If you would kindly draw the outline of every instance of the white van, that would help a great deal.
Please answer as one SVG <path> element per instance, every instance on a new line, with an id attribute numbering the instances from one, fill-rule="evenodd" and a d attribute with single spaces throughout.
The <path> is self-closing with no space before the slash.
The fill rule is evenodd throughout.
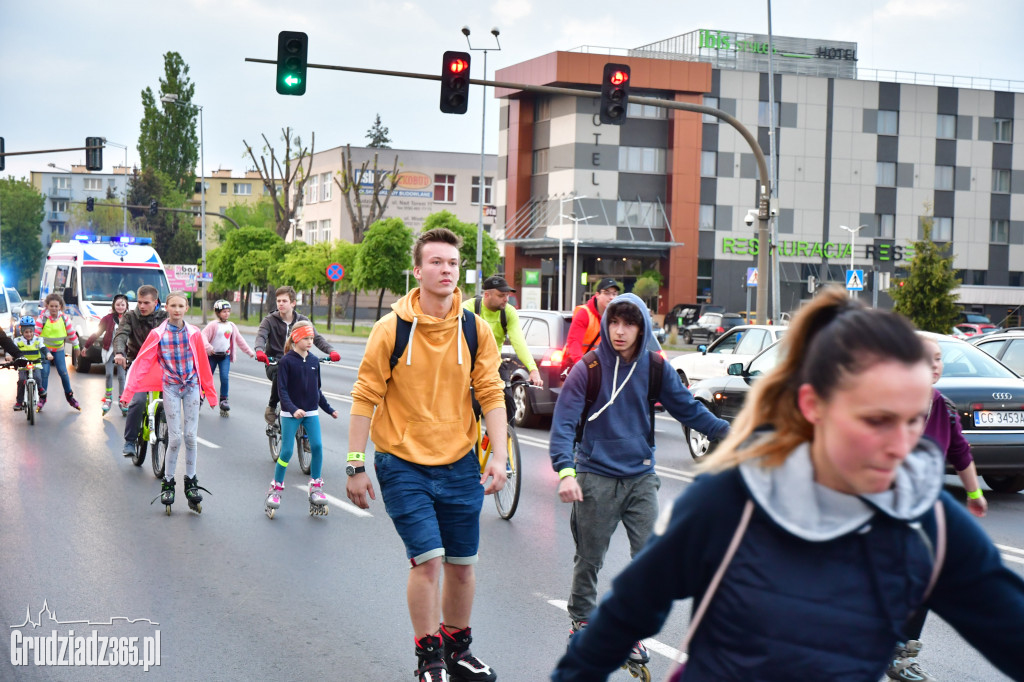
<path id="1" fill-rule="evenodd" d="M 133 310 L 137 288 L 147 284 L 156 287 L 161 301 L 165 299 L 169 289 L 167 277 L 158 254 L 150 245 L 151 239 L 126 236 L 113 237 L 77 234 L 72 241 L 53 243 L 48 252 L 41 279 L 40 294 L 41 301 L 50 293 L 57 293 L 63 296 L 72 324 L 82 343 L 98 329 L 100 319 L 110 312 L 113 296 L 120 293 L 126 295 Z M 82 348 L 77 367 L 78 372 L 88 372 L 93 362 L 101 362 L 101 351 L 98 344 L 91 348 Z"/>
<path id="2" fill-rule="evenodd" d="M 13 309 L 16 305 L 20 306 L 21 300 L 16 291 L 12 288 L 5 287 L 2 276 L 0 276 L 0 328 L 6 332 L 11 333 L 17 323 Z M 18 300 L 13 300 L 15 296 Z"/>

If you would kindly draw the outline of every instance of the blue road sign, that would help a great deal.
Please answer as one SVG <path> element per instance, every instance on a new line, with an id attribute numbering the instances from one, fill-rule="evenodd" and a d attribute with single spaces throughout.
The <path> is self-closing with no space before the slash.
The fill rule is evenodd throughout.
<path id="1" fill-rule="evenodd" d="M 860 269 L 855 270 L 846 270 L 846 289 L 852 291 L 860 291 L 864 290 L 864 271 Z"/>
<path id="2" fill-rule="evenodd" d="M 756 288 L 758 285 L 758 267 L 747 267 L 746 286 Z"/>

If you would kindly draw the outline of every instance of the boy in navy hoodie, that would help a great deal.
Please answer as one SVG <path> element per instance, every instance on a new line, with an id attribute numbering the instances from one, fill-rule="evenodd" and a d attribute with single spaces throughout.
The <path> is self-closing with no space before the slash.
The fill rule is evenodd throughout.
<path id="1" fill-rule="evenodd" d="M 626 530 L 633 556 L 645 545 L 658 516 L 658 490 L 661 482 L 654 470 L 654 446 L 648 398 L 652 359 L 647 347 L 652 334 L 649 314 L 643 301 L 633 294 L 624 294 L 609 304 L 601 320 L 601 342 L 595 350 L 600 368 L 600 386 L 589 413 L 584 415 L 589 371 L 587 359 L 574 365 L 565 382 L 555 407 L 550 435 L 550 454 L 554 470 L 559 473 L 558 495 L 563 502 L 573 502 L 570 525 L 576 544 L 572 586 L 567 608 L 572 622 L 570 636 L 584 626 L 597 600 L 597 575 L 603 563 L 610 539 L 620 521 Z M 729 433 L 729 426 L 692 397 L 668 362 L 663 362 L 659 402 L 679 421 L 717 441 Z M 643 644 L 638 641 L 630 655 L 631 660 L 644 664 L 650 659 Z M 575 443 L 577 426 L 582 417 L 586 419 L 581 442 Z"/>

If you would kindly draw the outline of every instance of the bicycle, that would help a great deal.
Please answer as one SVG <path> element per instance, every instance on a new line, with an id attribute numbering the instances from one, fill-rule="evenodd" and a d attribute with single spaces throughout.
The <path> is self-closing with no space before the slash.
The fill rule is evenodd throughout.
<path id="1" fill-rule="evenodd" d="M 282 441 L 281 411 L 279 403 L 275 410 L 275 421 L 266 427 L 266 434 L 268 438 L 270 452 L 273 462 L 277 462 L 280 456 Z M 300 424 L 295 437 L 296 442 L 295 448 L 301 470 L 305 475 L 309 475 L 311 470 L 311 448 L 304 428 Z M 280 358 L 267 356 L 267 366 L 276 366 Z M 321 364 L 330 364 L 330 360 L 326 358 L 317 358 Z"/>
<path id="2" fill-rule="evenodd" d="M 494 501 L 499 515 L 502 519 L 510 520 L 516 512 L 520 496 L 521 468 L 521 454 L 519 442 L 514 426 L 509 422 L 507 430 L 506 484 L 502 489 L 494 494 Z M 485 469 L 493 451 L 492 444 L 486 433 L 486 428 L 483 416 L 478 410 L 477 419 L 476 451 L 480 465 L 481 474 Z M 506 391 L 520 382 L 506 382 Z"/>
<path id="3" fill-rule="evenodd" d="M 24 409 L 29 425 L 34 425 L 35 421 L 35 416 L 39 409 L 37 405 L 38 387 L 34 377 L 35 369 L 35 363 L 29 362 L 21 366 L 15 363 L 11 363 L 2 365 L 3 368 L 18 370 L 25 369 L 27 373 L 24 390 L 24 396 L 23 401 Z"/>
<path id="4" fill-rule="evenodd" d="M 169 432 L 162 403 L 161 391 L 147 392 L 144 418 L 136 440 L 136 454 L 132 455 L 131 460 L 135 466 L 141 466 L 145 461 L 149 445 L 153 445 L 150 459 L 152 468 L 155 478 L 160 479 L 164 477 L 167 445 L 169 437 Z"/>

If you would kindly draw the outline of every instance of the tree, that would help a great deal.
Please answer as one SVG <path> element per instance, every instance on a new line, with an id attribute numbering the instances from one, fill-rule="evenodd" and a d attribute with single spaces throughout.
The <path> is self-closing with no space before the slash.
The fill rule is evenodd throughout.
<path id="1" fill-rule="evenodd" d="M 354 245 L 346 241 L 322 242 L 309 246 L 299 241 L 301 248 L 297 248 L 288 254 L 277 269 L 281 277 L 281 281 L 299 289 L 326 293 L 328 297 L 327 329 L 331 329 L 333 308 L 333 295 L 337 285 L 326 277 L 327 267 L 336 262 L 341 263 L 346 272 L 346 276 L 350 281 L 354 274 L 353 269 L 355 257 Z M 313 297 L 311 294 L 309 318 L 313 318 Z"/>
<path id="2" fill-rule="evenodd" d="M 199 157 L 196 121 L 199 109 L 191 102 L 195 87 L 188 75 L 190 69 L 178 52 L 167 52 L 164 56 L 164 78 L 160 80 L 160 97 L 167 94 L 177 94 L 177 103 L 161 103 L 148 86 L 142 92 L 143 116 L 140 126 L 138 149 L 143 168 L 158 170 L 166 176 L 176 191 L 187 196 L 192 196 L 195 180 L 195 170 Z"/>
<path id="3" fill-rule="evenodd" d="M 453 214 L 447 211 L 442 211 L 431 215 L 426 218 L 422 228 L 423 232 L 436 228 L 448 228 L 462 238 L 463 244 L 460 250 L 461 261 L 465 264 L 460 275 L 460 287 L 467 297 L 475 296 L 476 285 L 466 284 L 466 271 L 475 269 L 478 228 L 476 224 L 462 222 Z M 483 278 L 493 275 L 497 270 L 500 259 L 496 241 L 485 232 L 482 257 Z"/>
<path id="4" fill-rule="evenodd" d="M 10 283 L 18 285 L 25 283 L 24 291 L 31 289 L 31 282 L 38 269 L 42 257 L 41 224 L 45 216 L 45 198 L 24 178 L 17 180 L 12 176 L 0 180 L 0 255 L 0 270 Z"/>
<path id="5" fill-rule="evenodd" d="M 276 151 L 264 134 L 265 147 L 258 162 L 252 148 L 243 138 L 243 143 L 261 178 L 272 205 L 276 224 L 276 232 L 282 239 L 286 237 L 291 226 L 291 222 L 297 215 L 305 185 L 309 178 L 315 144 L 315 132 L 311 136 L 310 148 L 304 148 L 298 135 L 293 136 L 290 127 L 282 129 L 282 139 L 285 144 L 283 159 L 283 167 Z M 303 169 L 303 160 L 307 162 Z M 293 145 L 297 151 L 293 152 Z"/>
<path id="6" fill-rule="evenodd" d="M 198 241 L 198 233 L 189 223 L 185 222 L 176 227 L 164 258 L 164 263 L 177 264 L 200 264 L 202 249 Z"/>
<path id="7" fill-rule="evenodd" d="M 74 203 L 70 205 L 68 227 L 71 232 L 76 232 L 82 229 L 98 235 L 120 235 L 124 230 L 124 210 L 122 202 L 118 199 L 112 200 L 97 200 L 94 205 L 94 211 L 89 212 L 84 203 Z"/>
<path id="8" fill-rule="evenodd" d="M 268 197 L 263 197 L 254 203 L 237 202 L 227 207 L 223 212 L 238 224 L 240 228 L 249 227 L 265 228 L 276 232 L 276 220 L 272 203 Z M 218 243 L 223 243 L 229 233 L 235 229 L 231 223 L 226 221 L 218 221 L 214 226 Z M 208 214 L 208 226 L 210 224 Z"/>
<path id="9" fill-rule="evenodd" d="M 389 136 L 389 129 L 382 125 L 380 114 L 377 113 L 373 126 L 367 132 L 365 137 L 371 141 L 367 146 L 372 148 L 389 149 L 391 140 Z"/>
<path id="10" fill-rule="evenodd" d="M 404 291 L 405 281 L 403 271 L 412 268 L 411 253 L 413 242 L 413 235 L 400 218 L 389 218 L 374 223 L 367 232 L 356 257 L 356 286 L 361 289 L 379 289 L 376 319 L 381 318 L 382 300 L 386 289 L 399 294 Z"/>
<path id="11" fill-rule="evenodd" d="M 650 308 L 650 299 L 656 297 L 660 288 L 658 283 L 653 277 L 645 276 L 637 279 L 633 287 L 633 293 L 644 301 L 646 305 Z"/>
<path id="12" fill-rule="evenodd" d="M 895 303 L 894 310 L 906 316 L 921 330 L 945 334 L 956 324 L 960 309 L 956 302 L 958 296 L 951 291 L 962 283 L 954 271 L 950 244 L 941 247 L 930 239 L 934 221 L 930 214 L 931 206 L 925 203 L 926 214 L 919 218 L 924 238 L 913 243 L 914 255 L 906 278 L 897 282 L 888 292 Z"/>
<path id="13" fill-rule="evenodd" d="M 267 272 L 272 264 L 269 260 L 277 247 L 285 243 L 273 229 L 266 228 L 244 227 L 230 232 L 219 247 L 208 253 L 208 268 L 213 275 L 215 287 L 221 289 L 239 289 L 242 293 L 242 318 L 248 319 L 248 301 L 254 284 L 264 285 L 268 281 Z M 268 262 L 263 263 L 258 256 L 246 261 L 246 255 L 251 251 L 260 251 L 268 254 Z"/>
<path id="14" fill-rule="evenodd" d="M 363 161 L 358 171 L 354 172 L 350 145 L 346 145 L 345 150 L 341 152 L 341 160 L 342 172 L 333 179 L 343 195 L 352 228 L 353 243 L 360 244 L 367 229 L 383 217 L 388 203 L 398 183 L 398 158 L 396 154 L 391 172 L 384 172 L 378 168 L 378 153 L 374 154 L 372 162 L 373 166 L 369 169 L 370 160 Z M 369 176 L 372 182 L 365 182 Z M 364 193 L 363 187 L 368 188 Z"/>

